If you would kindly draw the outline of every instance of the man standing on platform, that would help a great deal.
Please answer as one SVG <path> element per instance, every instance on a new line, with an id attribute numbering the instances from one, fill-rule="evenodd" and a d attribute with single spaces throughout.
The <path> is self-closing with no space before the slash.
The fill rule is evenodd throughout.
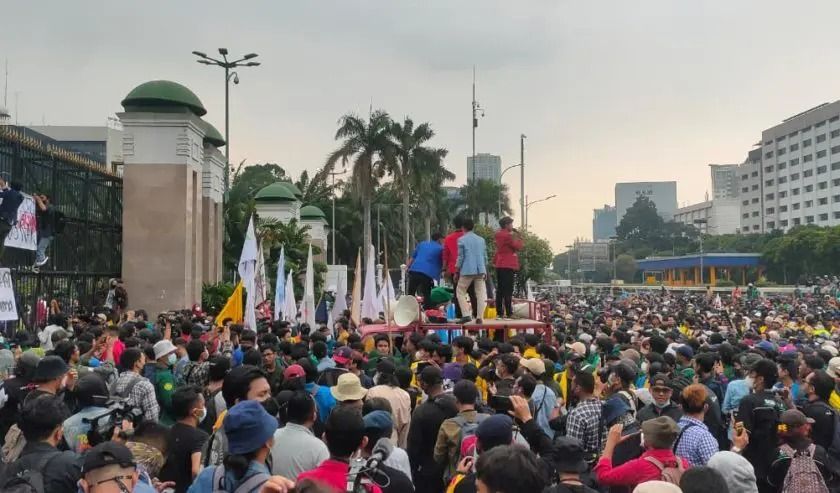
<path id="1" fill-rule="evenodd" d="M 476 295 L 476 302 L 474 306 L 476 320 L 481 324 L 481 317 L 486 307 L 486 286 L 485 282 L 486 272 L 486 243 L 484 239 L 473 232 L 474 224 L 473 219 L 464 219 L 463 224 L 464 235 L 458 239 L 458 255 L 456 265 L 458 278 L 457 283 L 456 294 L 463 316 L 460 323 L 464 323 L 474 318 L 469 316 L 470 308 L 467 290 L 470 286 L 474 287 Z"/>
<path id="2" fill-rule="evenodd" d="M 437 232 L 432 235 L 431 240 L 420 242 L 407 262 L 409 276 L 407 293 L 415 296 L 418 290 L 423 299 L 423 306 L 427 309 L 432 307 L 429 302 L 432 288 L 435 281 L 439 280 L 442 268 L 443 248 L 441 244 L 442 236 Z"/>
<path id="3" fill-rule="evenodd" d="M 501 319 L 511 318 L 513 314 L 512 301 L 515 274 L 520 268 L 517 252 L 523 248 L 523 242 L 518 233 L 513 227 L 513 219 L 509 217 L 504 217 L 499 220 L 500 228 L 495 234 L 496 251 L 494 261 L 494 265 L 496 272 L 496 301 L 497 317 Z"/>

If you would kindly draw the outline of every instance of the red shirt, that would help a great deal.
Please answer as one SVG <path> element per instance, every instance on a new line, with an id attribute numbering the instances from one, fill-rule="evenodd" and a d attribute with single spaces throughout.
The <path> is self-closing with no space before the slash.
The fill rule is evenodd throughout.
<path id="1" fill-rule="evenodd" d="M 114 364 L 118 366 L 120 363 L 120 359 L 122 354 L 125 349 L 125 344 L 121 340 L 117 339 L 114 343 L 112 350 L 112 355 L 114 359 Z"/>
<path id="2" fill-rule="evenodd" d="M 517 251 L 521 250 L 523 246 L 523 240 L 514 237 L 510 231 L 505 229 L 499 229 L 495 234 L 495 240 L 496 250 L 494 258 L 494 267 L 519 270 L 520 266 Z"/>
<path id="3" fill-rule="evenodd" d="M 445 237 L 444 241 L 443 258 L 443 262 L 447 270 L 448 274 L 453 275 L 456 271 L 456 266 L 458 255 L 458 240 L 464 233 L 462 230 L 458 230 L 451 233 Z"/>
<path id="4" fill-rule="evenodd" d="M 606 486 L 627 486 L 632 487 L 643 482 L 661 479 L 661 472 L 657 466 L 645 459 L 645 457 L 652 457 L 658 460 L 667 467 L 674 466 L 677 458 L 670 449 L 651 449 L 644 452 L 639 458 L 631 460 L 614 468 L 610 458 L 601 457 L 594 469 L 599 484 Z M 678 458 L 682 461 L 684 470 L 687 470 L 690 466 L 684 458 Z"/>
<path id="5" fill-rule="evenodd" d="M 314 469 L 301 473 L 297 478 L 297 483 L 305 479 L 309 479 L 330 487 L 336 493 L 342 493 L 346 491 L 347 485 L 347 475 L 349 471 L 349 464 L 335 459 L 327 459 Z M 366 485 L 366 490 L 370 493 L 382 493 L 382 491 L 377 485 Z"/>

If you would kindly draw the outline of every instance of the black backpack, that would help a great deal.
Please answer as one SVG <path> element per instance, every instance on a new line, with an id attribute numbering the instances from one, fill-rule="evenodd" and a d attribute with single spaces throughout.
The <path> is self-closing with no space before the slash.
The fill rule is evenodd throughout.
<path id="1" fill-rule="evenodd" d="M 37 462 L 36 466 L 19 472 L 15 475 L 7 479 L 0 490 L 5 493 L 45 493 L 45 489 L 44 472 L 49 461 L 62 453 L 59 451 L 54 451 L 43 455 Z"/>

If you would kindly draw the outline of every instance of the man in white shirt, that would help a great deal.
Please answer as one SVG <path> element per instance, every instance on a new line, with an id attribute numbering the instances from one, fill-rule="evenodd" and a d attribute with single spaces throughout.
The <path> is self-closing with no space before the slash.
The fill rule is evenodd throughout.
<path id="1" fill-rule="evenodd" d="M 41 348 L 47 351 L 52 350 L 54 346 L 52 339 L 53 334 L 59 331 L 63 332 L 67 332 L 64 326 L 66 323 L 66 318 L 61 315 L 51 315 L 48 320 L 48 324 L 42 331 L 38 333 L 38 337 L 41 344 Z"/>
<path id="2" fill-rule="evenodd" d="M 274 435 L 274 444 L 271 449 L 272 465 L 272 474 L 282 476 L 295 481 L 300 473 L 316 468 L 325 460 L 329 458 L 329 452 L 326 445 L 312 433 L 311 429 L 316 420 L 316 407 L 314 399 L 308 392 L 300 391 L 294 393 L 286 403 L 287 423 L 284 427 L 277 430 Z"/>

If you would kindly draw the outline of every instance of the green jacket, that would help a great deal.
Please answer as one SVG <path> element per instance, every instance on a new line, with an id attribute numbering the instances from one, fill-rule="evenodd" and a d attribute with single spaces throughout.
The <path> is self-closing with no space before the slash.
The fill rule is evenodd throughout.
<path id="1" fill-rule="evenodd" d="M 159 422 L 164 425 L 170 426 L 176 422 L 172 413 L 172 396 L 175 390 L 175 378 L 171 368 L 157 365 L 155 369 L 154 381 L 156 397 L 161 409 Z"/>

